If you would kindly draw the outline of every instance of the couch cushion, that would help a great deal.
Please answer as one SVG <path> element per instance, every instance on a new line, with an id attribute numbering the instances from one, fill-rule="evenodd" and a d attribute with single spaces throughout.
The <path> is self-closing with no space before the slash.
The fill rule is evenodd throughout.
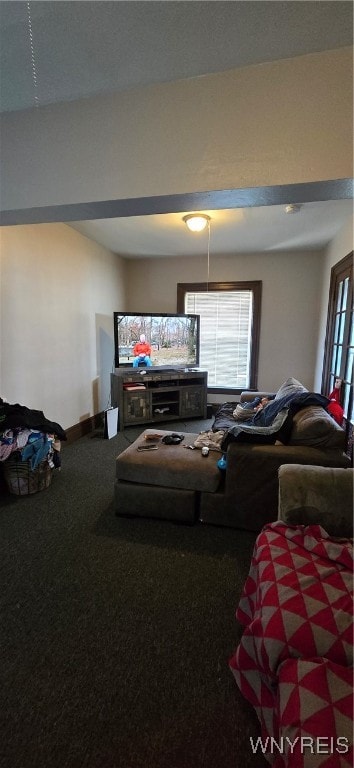
<path id="1" fill-rule="evenodd" d="M 327 447 L 341 447 L 344 451 L 345 443 L 345 432 L 322 407 L 313 405 L 303 408 L 294 415 L 292 429 L 289 441 L 289 445 L 304 445 L 317 446 L 322 448 Z"/>
<path id="2" fill-rule="evenodd" d="M 304 392 L 308 392 L 308 389 L 303 385 L 299 381 L 292 377 L 291 377 L 284 381 L 280 387 L 276 394 L 275 399 L 279 399 L 285 396 L 296 395 Z"/>
<path id="3" fill-rule="evenodd" d="M 353 537 L 353 468 L 335 468 L 309 465 L 305 466 L 294 464 L 283 464 L 279 469 L 279 519 L 290 525 L 319 525 L 326 530 L 329 535 L 343 537 Z"/>
<path id="4" fill-rule="evenodd" d="M 172 433 L 158 429 L 160 439 L 157 444 L 159 450 L 147 451 L 137 451 L 138 446 L 147 443 L 144 439 L 144 433 L 131 445 L 116 458 L 116 475 L 117 479 L 139 484 L 143 484 L 188 490 L 215 492 L 221 481 L 221 473 L 217 466 L 218 455 L 213 451 L 207 457 L 202 456 L 201 450 L 186 450 L 185 445 L 193 445 L 199 434 L 185 433 L 183 442 L 178 445 L 165 445 L 162 441 L 162 437 Z"/>

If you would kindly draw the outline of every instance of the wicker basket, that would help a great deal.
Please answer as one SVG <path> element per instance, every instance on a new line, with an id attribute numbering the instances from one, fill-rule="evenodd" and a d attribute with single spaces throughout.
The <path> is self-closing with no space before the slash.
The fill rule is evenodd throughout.
<path id="1" fill-rule="evenodd" d="M 47 460 L 42 461 L 35 470 L 32 470 L 30 461 L 24 461 L 18 460 L 15 456 L 7 458 L 3 463 L 3 471 L 5 482 L 10 493 L 20 496 L 36 493 L 49 487 L 52 480 L 52 470 Z"/>

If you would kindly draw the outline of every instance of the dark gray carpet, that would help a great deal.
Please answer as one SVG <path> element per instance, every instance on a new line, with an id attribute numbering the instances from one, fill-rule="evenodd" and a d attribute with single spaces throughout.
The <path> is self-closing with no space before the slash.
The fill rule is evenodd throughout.
<path id="1" fill-rule="evenodd" d="M 100 430 L 68 446 L 63 444 L 61 472 L 56 471 L 50 488 L 38 494 L 20 498 L 4 493 L 1 500 L 1 533 L 0 556 L 2 582 L 1 597 L 1 717 L 0 768 L 168 768 L 260 768 L 267 765 L 260 755 L 253 755 L 249 738 L 260 734 L 254 710 L 243 699 L 227 666 L 242 631 L 233 616 L 248 570 L 255 534 L 203 525 L 185 526 L 163 521 L 117 518 L 113 510 L 114 459 L 143 429 L 132 427 L 108 442 Z M 190 421 L 161 425 L 165 429 L 194 432 L 210 427 L 211 422 Z"/>

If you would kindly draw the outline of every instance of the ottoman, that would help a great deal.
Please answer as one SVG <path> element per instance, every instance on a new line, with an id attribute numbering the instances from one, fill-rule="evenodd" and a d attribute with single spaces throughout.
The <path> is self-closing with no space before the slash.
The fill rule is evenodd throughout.
<path id="1" fill-rule="evenodd" d="M 151 443 L 144 438 L 152 430 L 146 430 L 132 444 L 116 458 L 116 477 L 114 491 L 115 511 L 117 515 L 128 516 L 151 517 L 193 524 L 198 518 L 200 494 L 205 491 L 212 493 L 217 490 L 221 482 L 221 473 L 217 466 L 218 454 L 212 450 L 207 457 L 202 456 L 200 449 L 186 449 L 186 445 L 193 445 L 199 434 L 178 432 L 185 438 L 179 445 L 169 445 L 162 442 L 163 437 L 172 433 L 161 429 L 155 432 L 160 436 L 156 442 L 157 450 L 139 451 L 137 447 Z"/>

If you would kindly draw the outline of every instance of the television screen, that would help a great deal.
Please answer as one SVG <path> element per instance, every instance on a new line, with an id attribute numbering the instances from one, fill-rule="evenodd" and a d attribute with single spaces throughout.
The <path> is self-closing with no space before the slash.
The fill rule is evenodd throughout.
<path id="1" fill-rule="evenodd" d="M 152 367 L 161 366 L 174 368 L 197 367 L 199 363 L 199 315 L 193 314 L 180 314 L 126 313 L 114 312 L 115 363 L 115 367 Z"/>

